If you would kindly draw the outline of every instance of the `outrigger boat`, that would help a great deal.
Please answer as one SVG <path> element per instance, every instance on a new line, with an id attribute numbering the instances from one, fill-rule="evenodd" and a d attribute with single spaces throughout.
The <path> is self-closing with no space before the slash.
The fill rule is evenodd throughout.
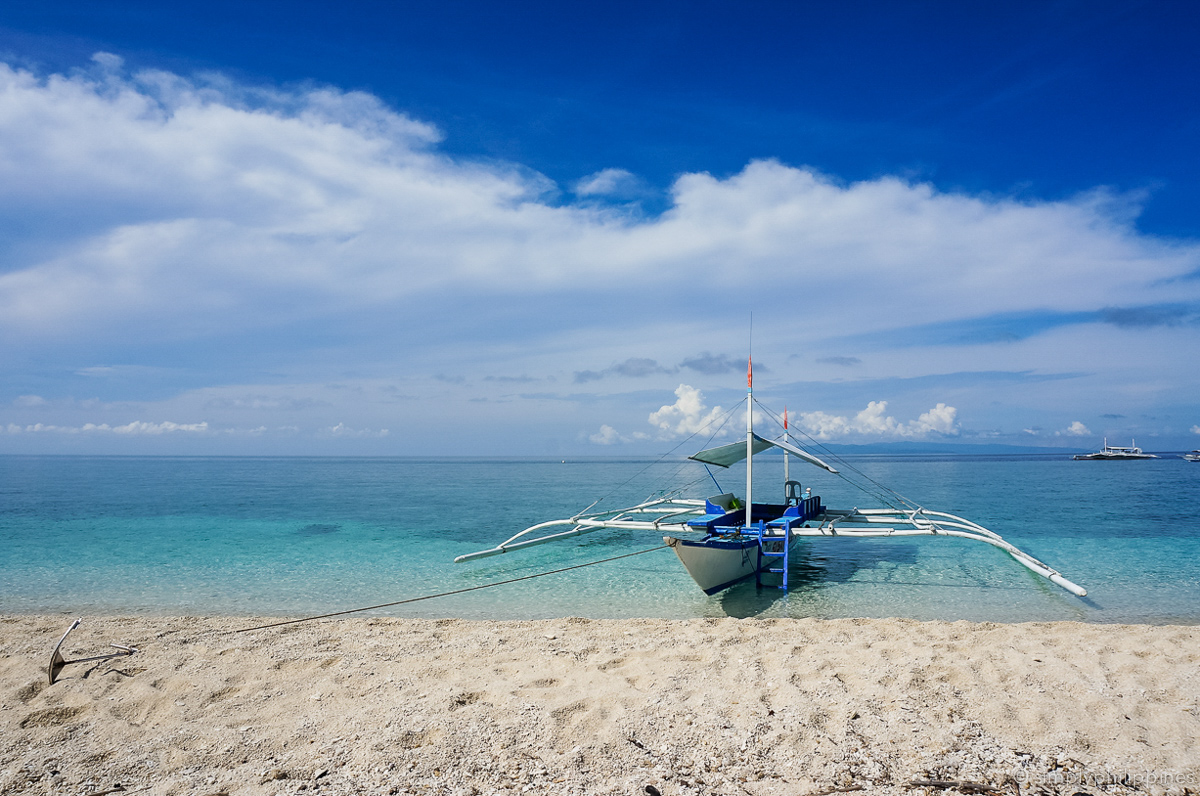
<path id="1" fill-rule="evenodd" d="M 1072 460 L 1090 461 L 1095 460 L 1129 460 L 1158 459 L 1157 455 L 1144 453 L 1141 448 L 1137 447 L 1135 441 L 1131 441 L 1131 446 L 1108 446 L 1105 438 L 1101 451 L 1085 454 L 1077 454 L 1072 456 Z"/>
<path id="2" fill-rule="evenodd" d="M 764 573 L 782 575 L 781 589 L 787 590 L 790 551 L 799 539 L 810 537 L 890 537 L 932 535 L 975 540 L 1001 549 L 1026 568 L 1078 596 L 1086 596 L 1086 590 L 985 527 L 953 514 L 926 509 L 889 490 L 887 508 L 832 509 L 789 477 L 789 462 L 792 457 L 854 482 L 831 465 L 791 442 L 785 411 L 782 437 L 770 440 L 755 433 L 752 364 L 747 369 L 746 440 L 704 450 L 687 458 L 703 464 L 726 468 L 745 459 L 746 465 L 745 501 L 728 492 L 701 499 L 664 495 L 629 507 L 591 512 L 596 503 L 574 516 L 535 524 L 492 548 L 456 557 L 457 564 L 609 529 L 666 533 L 662 537 L 699 587 L 710 596 L 752 577 L 761 585 Z M 775 448 L 784 452 L 784 503 L 753 503 L 753 456 Z M 541 535 L 536 534 L 565 525 L 570 529 Z"/>

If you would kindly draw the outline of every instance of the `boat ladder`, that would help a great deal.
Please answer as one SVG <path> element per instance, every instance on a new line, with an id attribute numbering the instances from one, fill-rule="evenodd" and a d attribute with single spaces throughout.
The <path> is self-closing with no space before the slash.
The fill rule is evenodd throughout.
<path id="1" fill-rule="evenodd" d="M 761 521 L 756 524 L 758 543 L 758 569 L 756 573 L 756 584 L 761 587 L 763 573 L 780 574 L 783 578 L 778 588 L 788 591 L 788 576 L 790 541 L 790 531 L 786 524 L 781 528 L 771 528 Z"/>

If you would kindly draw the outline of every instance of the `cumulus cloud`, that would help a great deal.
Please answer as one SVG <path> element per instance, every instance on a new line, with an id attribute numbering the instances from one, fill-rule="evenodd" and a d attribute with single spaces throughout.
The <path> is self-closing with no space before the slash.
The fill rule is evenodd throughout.
<path id="1" fill-rule="evenodd" d="M 728 178 L 685 173 L 671 186 L 668 210 L 660 216 L 635 219 L 591 205 L 563 203 L 550 180 L 518 165 L 460 161 L 439 152 L 440 130 L 388 108 L 372 95 L 325 88 L 261 90 L 218 77 L 192 78 L 151 70 L 127 74 L 117 58 L 101 56 L 93 70 L 44 76 L 0 63 L 0 206 L 28 236 L 0 273 L 0 329 L 48 338 L 101 333 L 132 335 L 153 319 L 165 335 L 193 336 L 371 308 L 435 293 L 523 296 L 574 291 L 590 300 L 659 289 L 665 313 L 746 290 L 765 291 L 798 281 L 828 305 L 853 304 L 860 327 L 886 323 L 872 306 L 937 306 L 943 315 L 965 317 L 1037 309 L 1053 296 L 1059 310 L 1105 311 L 1112 324 L 1136 326 L 1182 323 L 1200 299 L 1200 281 L 1182 279 L 1200 268 L 1200 246 L 1140 236 L 1131 224 L 1136 199 L 1099 191 L 1059 201 L 1034 202 L 942 192 L 890 176 L 848 184 L 773 161 L 755 161 Z M 620 190 L 633 175 L 608 168 L 580 181 L 575 190 L 586 198 Z M 684 366 L 706 374 L 734 369 L 734 361 L 710 354 L 685 361 Z M 1160 307 L 1152 311 L 1114 310 L 1119 306 Z"/>
<path id="2" fill-rule="evenodd" d="M 1055 433 L 1058 436 L 1072 436 L 1076 437 L 1091 436 L 1092 432 L 1080 421 L 1073 421 L 1067 428 Z"/>
<path id="3" fill-rule="evenodd" d="M 706 406 L 704 397 L 701 391 L 686 384 L 680 384 L 675 393 L 677 400 L 672 405 L 665 405 L 649 415 L 648 422 L 669 436 L 687 435 L 702 431 L 713 432 L 715 423 L 725 412 L 720 406 L 715 406 L 710 409 Z"/>
<path id="4" fill-rule="evenodd" d="M 1200 425 L 1193 425 L 1190 430 L 1191 433 L 1200 435 Z"/>
<path id="5" fill-rule="evenodd" d="M 833 415 L 820 411 L 801 413 L 799 417 L 799 425 L 814 437 L 823 441 L 853 435 L 900 438 L 917 438 L 931 435 L 954 436 L 959 434 L 956 408 L 940 403 L 914 420 L 903 423 L 886 414 L 887 401 L 871 401 L 866 408 L 852 417 Z"/>
<path id="6" fill-rule="evenodd" d="M 39 260 L 10 264 L 0 279 L 0 319 L 8 324 L 48 333 L 54 323 L 114 320 L 120 313 L 161 314 L 163 306 L 188 307 L 193 314 L 270 308 L 282 296 L 326 294 L 325 309 L 347 300 L 360 305 L 371 291 L 384 300 L 446 282 L 447 267 L 463 279 L 496 273 L 493 251 L 542 228 L 553 238 L 556 212 L 533 201 L 549 187 L 545 179 L 516 169 L 456 164 L 429 151 L 440 135 L 433 127 L 388 110 L 368 94 L 319 89 L 287 93 L 253 91 L 222 81 L 207 83 L 160 72 L 54 75 L 44 79 L 0 63 L 0 206 L 52 228 L 57 217 L 78 231 Z M 461 242 L 448 260 L 443 249 L 451 237 Z"/>
<path id="7" fill-rule="evenodd" d="M 620 436 L 616 429 L 604 423 L 595 434 L 590 435 L 589 439 L 592 443 L 602 445 L 610 445 L 620 441 Z"/>
<path id="8" fill-rule="evenodd" d="M 611 426 L 603 423 L 596 433 L 590 435 L 588 438 L 591 443 L 599 445 L 609 445 L 639 441 L 643 441 L 649 439 L 649 435 L 643 432 L 637 432 L 627 435 L 619 433 L 616 429 Z"/>
<path id="9" fill-rule="evenodd" d="M 111 426 L 105 423 L 99 424 L 88 423 L 81 426 L 65 426 L 39 423 L 24 425 L 8 424 L 4 429 L 10 434 L 28 433 L 87 434 L 147 435 L 154 436 L 175 433 L 206 433 L 209 429 L 207 422 L 180 424 L 168 421 L 153 423 L 142 421 L 134 421 L 124 425 Z"/>

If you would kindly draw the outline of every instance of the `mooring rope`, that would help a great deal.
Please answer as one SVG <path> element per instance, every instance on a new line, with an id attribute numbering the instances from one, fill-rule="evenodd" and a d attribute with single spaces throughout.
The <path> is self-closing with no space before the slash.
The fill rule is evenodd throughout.
<path id="1" fill-rule="evenodd" d="M 241 633 L 356 613 L 448 596 L 499 586 L 565 572 L 640 555 L 668 548 L 666 544 L 655 547 L 604 559 L 500 581 L 439 593 L 421 596 L 382 604 L 273 623 L 255 627 L 241 629 L 233 632 Z"/>

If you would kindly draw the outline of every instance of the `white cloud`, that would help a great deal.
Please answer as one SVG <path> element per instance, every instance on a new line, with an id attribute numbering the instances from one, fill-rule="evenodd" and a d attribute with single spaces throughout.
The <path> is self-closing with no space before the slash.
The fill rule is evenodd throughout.
<path id="1" fill-rule="evenodd" d="M 686 384 L 680 384 L 675 393 L 677 399 L 673 405 L 665 405 L 649 415 L 648 422 L 668 435 L 687 435 L 702 431 L 711 432 L 715 430 L 715 423 L 725 411 L 719 405 L 708 409 L 701 391 Z"/>
<path id="2" fill-rule="evenodd" d="M 612 445 L 646 441 L 652 439 L 650 435 L 643 432 L 634 432 L 628 435 L 619 433 L 616 429 L 607 424 L 602 424 L 597 432 L 588 436 L 588 441 L 597 445 Z"/>
<path id="3" fill-rule="evenodd" d="M 1200 434 L 1200 425 L 1195 425 L 1191 427 L 1190 432 L 1194 434 Z"/>
<path id="4" fill-rule="evenodd" d="M 143 435 L 156 436 L 180 432 L 187 433 L 206 433 L 209 429 L 207 422 L 180 424 L 168 421 L 153 423 L 142 421 L 134 421 L 127 424 L 114 426 L 104 423 L 99 424 L 87 423 L 80 426 L 66 426 L 39 423 L 24 425 L 8 424 L 6 430 L 8 434 L 31 433 L 86 434 L 110 434 L 139 436 Z"/>
<path id="5" fill-rule="evenodd" d="M 43 397 L 36 395 L 21 395 L 12 401 L 14 406 L 25 408 L 30 408 L 44 406 L 48 403 Z"/>
<path id="6" fill-rule="evenodd" d="M 597 199 L 644 188 L 630 172 L 606 168 L 578 182 L 575 196 L 522 165 L 463 160 L 438 147 L 442 132 L 363 93 L 324 88 L 261 89 L 218 76 L 187 78 L 160 71 L 128 72 L 118 57 L 101 55 L 84 70 L 46 76 L 0 64 L 0 212 L 18 236 L 0 266 L 0 351 L 63 375 L 53 389 L 47 380 L 15 379 L 48 400 L 38 415 L 48 429 L 83 429 L 85 420 L 137 417 L 206 417 L 218 429 L 302 427 L 296 438 L 327 440 L 392 426 L 395 450 L 436 450 L 435 435 L 461 424 L 462 407 L 495 420 L 497 446 L 534 443 L 525 428 L 549 429 L 529 399 L 485 393 L 487 373 L 529 374 L 549 389 L 602 376 L 659 383 L 677 373 L 710 392 L 744 366 L 739 357 L 695 351 L 736 351 L 728 325 L 751 295 L 804 303 L 804 313 L 772 313 L 769 335 L 756 335 L 756 348 L 784 382 L 819 376 L 798 373 L 805 362 L 837 367 L 840 405 L 859 406 L 882 394 L 907 402 L 913 393 L 878 391 L 881 380 L 931 377 L 933 389 L 921 406 L 948 394 L 974 424 L 1015 429 L 1054 425 L 1023 410 L 1035 405 L 1051 418 L 1062 404 L 1101 415 L 1102 385 L 1121 384 L 1130 412 L 1153 414 L 1194 394 L 1195 325 L 1137 326 L 1122 309 L 1105 328 L 1063 327 L 1019 344 L 899 348 L 882 357 L 829 337 L 1006 313 L 1102 312 L 1107 308 L 1199 305 L 1200 243 L 1142 235 L 1134 224 L 1141 196 L 1093 192 L 1053 201 L 970 195 L 888 176 L 851 183 L 770 160 L 753 161 L 729 177 L 685 173 L 671 185 L 661 214 L 635 215 Z M 811 413 L 817 433 L 902 438 L 959 433 L 956 408 L 938 405 L 913 420 L 897 420 L 877 401 L 855 416 Z M 314 387 L 289 399 L 295 385 L 351 378 L 388 380 L 404 396 L 434 397 L 445 416 L 401 419 L 390 406 Z M 958 387 L 936 375 L 970 371 L 1087 375 L 1027 386 Z M 717 411 L 687 408 L 678 393 L 676 403 L 653 414 L 657 433 L 682 435 Z M 615 441 L 638 439 L 615 429 L 638 426 L 647 408 L 628 392 L 612 398 Z M 578 418 L 562 414 L 548 433 L 586 443 Z M 122 401 L 93 407 L 69 397 L 95 391 Z M 228 340 L 262 331 L 255 346 L 230 346 Z M 11 405 L 0 422 L 30 427 Z"/>
<path id="7" fill-rule="evenodd" d="M 546 201 L 556 190 L 546 178 L 519 167 L 459 161 L 436 152 L 441 132 L 358 91 L 251 89 L 219 77 L 189 79 L 156 70 L 125 75 L 117 58 L 101 56 L 92 71 L 44 77 L 0 64 L 0 208 L 36 220 L 39 239 L 0 275 L 0 328 L 52 339 L 80 333 L 134 336 L 152 320 L 165 335 L 189 337 L 382 306 L 441 291 L 522 296 L 577 290 L 591 301 L 599 290 L 615 296 L 668 287 L 661 311 L 694 306 L 697 295 L 728 295 L 730 291 L 772 289 L 798 281 L 829 305 L 853 302 L 860 331 L 897 324 L 895 315 L 870 308 L 938 306 L 941 319 L 1037 309 L 1088 310 L 1159 301 L 1200 301 L 1200 282 L 1178 280 L 1200 267 L 1200 246 L 1141 236 L 1131 224 L 1135 199 L 1099 192 L 1047 203 L 971 196 L 886 177 L 845 185 L 809 170 L 758 160 L 727 179 L 686 173 L 672 185 L 670 210 L 658 217 L 636 220 L 598 208 Z M 584 197 L 618 190 L 634 177 L 621 169 L 603 169 L 575 188 Z"/>
<path id="8" fill-rule="evenodd" d="M 207 421 L 193 424 L 179 424 L 168 421 L 160 423 L 151 423 L 140 421 L 136 421 L 125 425 L 113 427 L 112 432 L 120 434 L 143 435 L 158 435 L 175 432 L 183 432 L 202 433 L 208 430 Z"/>
<path id="9" fill-rule="evenodd" d="M 939 402 L 935 407 L 920 415 L 917 421 L 909 424 L 909 433 L 913 435 L 923 435 L 933 433 L 943 435 L 954 435 L 958 433 L 958 428 L 956 418 L 957 412 L 955 408 Z"/>
<path id="10" fill-rule="evenodd" d="M 574 187 L 574 193 L 579 196 L 628 196 L 638 189 L 638 178 L 626 169 L 608 168 L 588 176 L 577 182 Z"/>
<path id="11" fill-rule="evenodd" d="M 924 437 L 933 434 L 947 436 L 958 435 L 957 408 L 940 403 L 913 421 L 901 422 L 886 414 L 888 401 L 871 401 L 866 408 L 852 418 L 834 415 L 819 411 L 800 413 L 799 424 L 817 439 L 826 440 L 853 435 L 904 438 Z"/>
<path id="12" fill-rule="evenodd" d="M 1067 428 L 1056 433 L 1057 436 L 1074 436 L 1076 437 L 1091 436 L 1092 432 L 1080 421 L 1073 421 Z"/>
<path id="13" fill-rule="evenodd" d="M 613 427 L 606 424 L 602 424 L 598 432 L 589 436 L 589 439 L 592 443 L 600 445 L 611 445 L 621 441 L 621 435 Z"/>
<path id="14" fill-rule="evenodd" d="M 328 434 L 334 437 L 355 438 L 383 438 L 388 436 L 390 432 L 385 428 L 377 430 L 367 429 L 355 429 L 347 426 L 343 423 L 340 423 L 328 429 Z"/>

